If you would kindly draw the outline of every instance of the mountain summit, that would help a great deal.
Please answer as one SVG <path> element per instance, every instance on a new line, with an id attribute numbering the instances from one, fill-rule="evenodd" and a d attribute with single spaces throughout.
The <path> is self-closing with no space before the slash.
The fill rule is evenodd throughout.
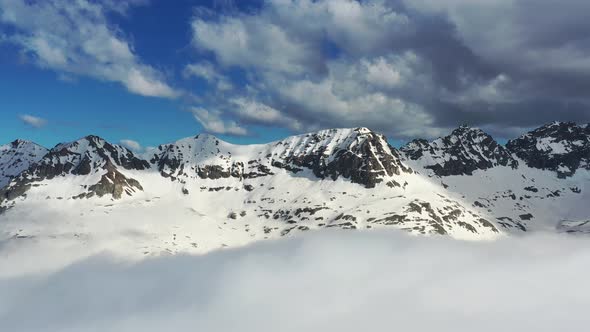
<path id="1" fill-rule="evenodd" d="M 211 135 L 201 135 L 158 147 L 157 152 L 151 156 L 150 162 L 155 165 L 164 177 L 169 177 L 173 180 L 187 178 L 215 179 L 226 178 L 246 179 L 274 174 L 272 170 L 278 168 L 296 174 L 306 169 L 311 171 L 315 177 L 322 179 L 328 178 L 335 180 L 341 177 L 370 188 L 385 180 L 390 186 L 400 186 L 394 179 L 396 175 L 412 171 L 401 162 L 399 152 L 388 144 L 384 137 L 365 128 L 354 129 L 333 129 L 295 136 L 269 144 L 252 146 L 238 146 L 223 142 Z"/>
<path id="2" fill-rule="evenodd" d="M 514 140 L 510 140 L 507 144 L 508 149 L 517 156 L 526 162 L 529 167 L 554 171 L 562 178 L 568 177 L 574 175 L 578 169 L 590 170 L 590 124 L 578 125 L 572 122 L 554 122 L 534 130 Z"/>
<path id="3" fill-rule="evenodd" d="M 23 195 L 33 187 L 57 178 L 67 178 L 70 189 L 69 196 L 75 198 L 110 195 L 115 198 L 120 198 L 124 193 L 130 195 L 137 190 L 142 190 L 141 185 L 135 180 L 127 177 L 119 170 L 143 170 L 149 168 L 149 164 L 145 161 L 136 157 L 131 151 L 123 147 L 111 144 L 99 137 L 91 135 L 70 143 L 59 144 L 48 152 L 40 159 L 12 180 L 7 186 L 0 190 L 0 202 L 5 199 L 11 200 Z"/>
<path id="4" fill-rule="evenodd" d="M 8 144 L 0 146 L 0 188 L 6 186 L 11 180 L 36 163 L 44 156 L 47 154 L 48 150 L 32 142 L 24 140 L 16 140 Z"/>
<path id="5" fill-rule="evenodd" d="M 414 161 L 423 168 L 431 170 L 438 176 L 465 175 L 472 175 L 474 171 L 488 169 L 498 166 L 509 166 L 515 169 L 518 165 L 518 161 L 515 160 L 507 149 L 499 144 L 489 135 L 480 129 L 461 126 L 453 131 L 450 135 L 435 140 L 431 142 L 421 139 L 415 140 L 400 149 L 410 161 Z"/>

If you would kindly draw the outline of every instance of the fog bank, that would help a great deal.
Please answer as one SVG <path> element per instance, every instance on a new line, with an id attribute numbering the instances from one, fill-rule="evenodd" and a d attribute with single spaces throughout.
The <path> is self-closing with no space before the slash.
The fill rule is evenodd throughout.
<path id="1" fill-rule="evenodd" d="M 590 304 L 590 285 L 587 281 L 590 257 L 590 239 L 559 235 L 512 238 L 485 243 L 464 242 L 441 238 L 414 237 L 398 232 L 332 232 L 309 233 L 303 237 L 266 242 L 243 248 L 224 250 L 201 256 L 168 256 L 132 263 L 104 255 L 90 258 L 53 274 L 22 278 L 0 278 L 0 319 L 3 331 L 258 331 L 470 331 L 535 331 L 582 330 L 590 321 L 586 312 Z"/>

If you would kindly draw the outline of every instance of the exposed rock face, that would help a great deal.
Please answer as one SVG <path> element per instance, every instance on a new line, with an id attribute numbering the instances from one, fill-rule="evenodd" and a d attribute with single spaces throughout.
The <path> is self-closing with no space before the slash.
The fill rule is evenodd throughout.
<path id="1" fill-rule="evenodd" d="M 444 199 L 446 206 L 442 207 L 433 207 L 431 203 L 417 199 L 410 203 L 399 213 L 389 213 L 381 218 L 371 220 L 372 223 L 386 225 L 396 225 L 404 229 L 421 234 L 431 234 L 446 235 L 450 231 L 458 229 L 476 234 L 479 232 L 487 232 L 500 233 L 495 225 L 478 215 L 472 212 L 467 210 L 458 203 L 449 199 Z M 467 216 L 472 218 L 464 218 Z"/>
<path id="2" fill-rule="evenodd" d="M 38 162 L 48 153 L 47 149 L 29 141 L 21 140 L 16 140 L 9 144 L 0 146 L 0 188 L 5 186 L 14 178 L 30 167 Z"/>
<path id="3" fill-rule="evenodd" d="M 529 167 L 555 171 L 559 177 L 564 178 L 574 175 L 578 169 L 583 169 L 590 170 L 590 125 L 577 125 L 571 122 L 555 122 L 534 130 L 518 138 L 508 142 L 507 147 L 514 154 L 526 162 Z"/>
<path id="4" fill-rule="evenodd" d="M 143 191 L 143 188 L 137 180 L 126 177 L 118 171 L 116 167 L 108 160 L 105 168 L 107 172 L 103 175 L 101 177 L 100 181 L 94 185 L 90 186 L 88 193 L 85 197 L 92 197 L 94 194 L 100 197 L 110 195 L 115 199 L 119 199 L 123 197 L 123 193 L 132 196 L 137 191 Z"/>
<path id="5" fill-rule="evenodd" d="M 93 175 L 100 176 L 100 180 L 96 183 L 91 183 L 83 186 L 88 190 L 76 197 L 86 197 L 111 195 L 115 198 L 121 198 L 123 193 L 131 194 L 137 190 L 142 190 L 141 185 L 135 180 L 128 178 L 120 172 L 120 169 L 133 170 L 143 170 L 150 167 L 148 162 L 138 158 L 130 151 L 123 147 L 111 144 L 96 136 L 89 136 L 71 143 L 61 144 L 50 150 L 43 158 L 23 172 L 0 191 L 0 200 L 11 200 L 22 195 L 28 191 L 32 185 L 39 182 L 69 175 L 78 176 L 86 180 L 91 180 Z"/>
<path id="6" fill-rule="evenodd" d="M 417 161 L 422 167 L 432 170 L 437 176 L 466 175 L 470 175 L 477 170 L 483 170 L 498 166 L 509 166 L 516 169 L 518 162 L 513 158 L 508 150 L 499 144 L 489 135 L 479 129 L 463 126 L 456 129 L 448 136 L 429 142 L 422 139 L 415 140 L 409 143 L 401 149 L 407 158 L 413 161 Z"/>
<path id="7" fill-rule="evenodd" d="M 342 177 L 369 188 L 374 187 L 388 177 L 412 172 L 412 170 L 401 162 L 399 152 L 388 144 L 384 136 L 373 132 L 365 128 L 357 128 L 349 132 L 343 133 L 338 130 L 328 130 L 304 136 L 298 136 L 299 140 L 294 146 L 292 141 L 282 141 L 275 144 L 286 146 L 285 153 L 279 156 L 285 165 L 291 165 L 291 168 L 310 168 L 316 176 L 323 179 L 328 178 L 335 179 Z M 387 184 L 400 186 L 394 179 Z"/>
<path id="8" fill-rule="evenodd" d="M 342 177 L 371 188 L 385 179 L 411 170 L 400 161 L 399 153 L 387 143 L 384 137 L 365 128 L 336 129 L 296 136 L 270 144 L 251 148 L 241 147 L 244 151 L 240 151 L 238 147 L 222 142 L 210 135 L 200 135 L 171 144 L 160 146 L 149 162 L 155 165 L 162 175 L 173 180 L 185 181 L 189 178 L 212 179 L 228 178 L 232 177 L 241 180 L 272 175 L 280 168 L 296 174 L 304 169 L 310 169 L 316 177 L 335 179 Z M 393 185 L 399 185 L 393 180 L 388 180 Z"/>

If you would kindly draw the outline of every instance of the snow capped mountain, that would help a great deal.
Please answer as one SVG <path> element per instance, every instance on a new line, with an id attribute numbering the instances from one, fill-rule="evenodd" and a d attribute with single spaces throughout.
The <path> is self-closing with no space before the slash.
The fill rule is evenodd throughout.
<path id="1" fill-rule="evenodd" d="M 588 148 L 588 126 L 578 126 L 572 123 L 553 123 L 540 128 L 509 142 L 506 148 L 500 145 L 490 136 L 479 129 L 460 127 L 450 135 L 431 142 L 416 140 L 401 149 L 411 167 L 420 173 L 439 180 L 447 190 L 461 195 L 465 201 L 481 213 L 486 214 L 502 229 L 511 233 L 515 232 L 535 230 L 546 230 L 570 232 L 581 231 L 590 214 L 590 210 L 584 202 L 589 198 L 586 189 L 590 183 L 590 174 L 587 166 L 590 155 Z"/>
<path id="2" fill-rule="evenodd" d="M 518 166 L 518 162 L 514 159 L 506 148 L 500 145 L 490 136 L 480 129 L 461 126 L 453 131 L 450 135 L 430 142 L 420 139 L 415 140 L 404 146 L 401 150 L 410 160 L 417 161 L 417 166 L 430 170 L 435 174 L 439 176 L 462 175 L 472 175 L 474 171 L 489 169 L 498 166 L 509 166 L 515 168 Z"/>
<path id="3" fill-rule="evenodd" d="M 329 178 L 335 180 L 342 176 L 354 183 L 362 184 L 367 188 L 373 188 L 388 178 L 387 185 L 392 187 L 401 185 L 392 178 L 403 173 L 411 173 L 412 171 L 401 163 L 398 151 L 389 145 L 384 136 L 375 133 L 366 128 L 358 128 L 354 129 L 327 130 L 311 134 L 297 136 L 275 143 L 273 150 L 277 152 L 273 153 L 273 165 L 296 171 L 298 167 L 311 169 L 316 176 L 322 179 Z"/>
<path id="4" fill-rule="evenodd" d="M 399 153 L 389 145 L 384 137 L 365 128 L 354 129 L 334 129 L 296 136 L 269 144 L 244 147 L 228 144 L 212 136 L 204 134 L 159 147 L 150 160 L 155 165 L 164 177 L 169 177 L 173 180 L 191 178 L 211 179 L 228 178 L 244 179 L 273 175 L 271 171 L 272 167 L 284 169 L 295 174 L 305 169 L 311 170 L 315 176 L 321 179 L 330 178 L 334 180 L 342 177 L 371 188 L 388 178 L 388 186 L 401 186 L 391 177 L 412 171 L 401 163 Z"/>
<path id="5" fill-rule="evenodd" d="M 578 169 L 590 170 L 590 125 L 580 125 L 570 122 L 555 122 L 534 130 L 518 138 L 508 142 L 507 146 L 510 151 L 526 162 L 529 167 L 549 170 L 557 172 L 558 176 L 564 178 L 574 175 Z"/>
<path id="6" fill-rule="evenodd" d="M 52 149 L 34 164 L 12 180 L 9 184 L 0 190 L 0 203 L 4 200 L 12 200 L 26 194 L 33 187 L 47 186 L 56 193 L 63 193 L 62 197 L 78 198 L 111 195 L 115 198 L 119 198 L 124 194 L 131 195 L 135 192 L 142 190 L 141 185 L 135 180 L 124 175 L 120 170 L 141 170 L 149 168 L 149 163 L 134 156 L 132 152 L 123 147 L 111 144 L 96 136 L 88 136 L 74 142 L 58 145 Z M 60 188 L 52 188 L 58 183 Z"/>
<path id="7" fill-rule="evenodd" d="M 510 142 L 507 149 L 478 128 L 459 127 L 448 136 L 433 141 L 415 140 L 399 151 L 388 144 L 384 137 L 365 128 L 323 130 L 261 145 L 233 145 L 205 133 L 160 146 L 143 156 L 94 136 L 88 136 L 74 142 L 59 145 L 48 151 L 29 143 L 13 143 L 15 148 L 2 147 L 2 160 L 17 160 L 13 156 L 21 156 L 21 163 L 3 163 L 3 174 L 14 174 L 0 191 L 1 240 L 19 244 L 25 238 L 50 245 L 57 239 L 85 248 L 80 252 L 89 252 L 90 248 L 116 248 L 126 253 L 144 255 L 181 252 L 200 252 L 324 228 L 355 229 L 397 228 L 414 234 L 445 235 L 463 239 L 493 239 L 500 236 L 537 230 L 588 233 L 590 173 L 588 169 L 588 126 L 552 123 Z M 577 171 L 558 176 L 562 164 Z M 543 164 L 537 163 L 544 156 L 549 160 Z M 23 155 L 30 157 L 25 165 Z"/>
<path id="8" fill-rule="evenodd" d="M 39 161 L 48 151 L 47 149 L 29 141 L 21 140 L 15 140 L 12 143 L 0 146 L 0 188 L 4 187 L 13 178 L 17 176 Z"/>

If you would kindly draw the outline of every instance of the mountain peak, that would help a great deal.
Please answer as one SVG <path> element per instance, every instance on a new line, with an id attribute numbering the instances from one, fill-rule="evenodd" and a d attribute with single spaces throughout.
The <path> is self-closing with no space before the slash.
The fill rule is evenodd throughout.
<path id="1" fill-rule="evenodd" d="M 88 135 L 74 141 L 62 143 L 57 144 L 52 150 L 53 151 L 70 150 L 75 151 L 86 150 L 90 147 L 99 148 L 107 144 L 109 144 L 106 140 L 98 136 L 94 135 Z"/>
<path id="2" fill-rule="evenodd" d="M 510 140 L 507 144 L 508 149 L 526 162 L 529 167 L 556 171 L 559 177 L 565 177 L 572 176 L 578 168 L 590 169 L 590 127 L 586 125 L 579 125 L 573 122 L 553 122 L 540 127 L 529 132 L 516 139 Z"/>
<path id="3" fill-rule="evenodd" d="M 373 132 L 373 131 L 366 127 L 358 127 L 353 130 L 361 134 L 367 134 Z"/>
<path id="4" fill-rule="evenodd" d="M 47 154 L 48 150 L 32 141 L 18 139 L 10 143 L 2 146 L 0 146 L 0 188 L 5 186 L 15 177 L 30 167 L 38 162 Z"/>
<path id="5" fill-rule="evenodd" d="M 486 134 L 484 131 L 479 128 L 466 125 L 462 125 L 452 130 L 451 135 L 461 136 L 466 134 L 473 133 L 482 134 Z"/>
<path id="6" fill-rule="evenodd" d="M 19 139 L 17 139 L 13 141 L 9 144 L 14 148 L 18 148 L 19 146 L 28 145 L 37 145 L 37 146 L 39 145 L 29 140 Z"/>
<path id="7" fill-rule="evenodd" d="M 149 162 L 156 165 L 162 175 L 175 181 L 180 178 L 197 177 L 204 179 L 233 178 L 242 179 L 272 175 L 278 171 L 284 170 L 295 173 L 308 169 L 317 177 L 335 179 L 341 177 L 349 179 L 353 182 L 372 187 L 386 178 L 406 172 L 412 171 L 401 163 L 398 152 L 388 144 L 384 137 L 366 128 L 351 128 L 329 129 L 289 137 L 282 140 L 266 144 L 243 146 L 226 143 L 210 135 L 199 135 L 193 138 L 180 140 L 174 143 L 160 146 Z"/>
<path id="8" fill-rule="evenodd" d="M 48 152 L 45 148 L 41 157 L 19 172 L 19 176 L 12 178 L 10 182 L 0 193 L 0 201 L 4 199 L 11 199 L 22 195 L 32 188 L 32 183 L 48 180 L 58 177 L 72 176 L 73 183 L 80 182 L 75 190 L 77 196 L 84 197 L 111 195 L 115 198 L 120 198 L 123 193 L 131 194 L 142 189 L 141 185 L 133 179 L 125 176 L 121 171 L 126 170 L 142 170 L 150 167 L 148 162 L 139 158 L 126 148 L 112 144 L 95 135 L 89 135 L 72 142 L 58 144 Z"/>
<path id="9" fill-rule="evenodd" d="M 204 141 L 211 140 L 219 140 L 219 138 L 212 134 L 208 133 L 200 133 L 193 137 L 194 140 L 200 140 Z"/>
<path id="10" fill-rule="evenodd" d="M 386 178 L 412 172 L 412 170 L 401 162 L 399 152 L 388 144 L 384 136 L 376 133 L 365 127 L 349 128 L 329 129 L 291 137 L 274 143 L 276 155 L 282 159 L 280 162 L 290 167 L 311 169 L 317 177 L 335 179 L 341 176 L 349 179 L 355 183 L 363 184 L 367 187 L 374 187 Z M 387 183 L 392 186 L 400 186 L 394 179 Z"/>
<path id="11" fill-rule="evenodd" d="M 477 170 L 483 170 L 498 166 L 507 166 L 516 167 L 517 163 L 506 149 L 500 145 L 489 135 L 479 128 L 474 128 L 463 125 L 457 128 L 449 135 L 430 142 L 420 139 L 412 141 L 402 148 L 401 150 L 409 160 L 414 161 L 420 166 L 432 170 L 437 176 L 464 175 L 470 175 Z"/>

